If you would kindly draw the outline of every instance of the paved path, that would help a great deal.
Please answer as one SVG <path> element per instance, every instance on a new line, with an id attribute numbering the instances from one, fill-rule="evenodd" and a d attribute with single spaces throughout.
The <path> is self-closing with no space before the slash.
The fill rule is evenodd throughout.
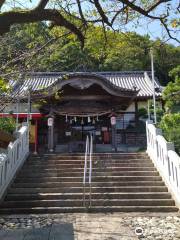
<path id="1" fill-rule="evenodd" d="M 3 216 L 5 217 L 0 216 L 0 240 L 135 240 L 139 239 L 158 240 L 175 240 L 180 239 L 180 214 L 148 214 L 134 213 L 130 214 L 114 213 L 112 214 L 68 214 L 46 215 L 33 215 Z M 135 234 L 135 229 L 140 226 L 143 230 L 143 234 L 139 237 Z"/>

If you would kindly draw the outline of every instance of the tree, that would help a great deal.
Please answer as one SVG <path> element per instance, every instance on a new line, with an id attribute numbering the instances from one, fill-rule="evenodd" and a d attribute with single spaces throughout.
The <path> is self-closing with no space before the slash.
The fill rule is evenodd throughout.
<path id="1" fill-rule="evenodd" d="M 179 26 L 179 22 L 176 16 L 179 12 L 179 5 L 170 0 L 160 0 L 156 1 L 152 0 L 117 0 L 113 1 L 103 0 L 85 0 L 87 1 L 77 0 L 64 1 L 62 0 L 39 0 L 38 4 L 34 7 L 32 9 L 27 7 L 27 1 L 25 8 L 18 9 L 17 7 L 13 8 L 6 5 L 8 4 L 6 0 L 0 0 L 0 8 L 2 11 L 0 14 L 0 34 L 3 34 L 9 31 L 12 25 L 16 24 L 29 23 L 43 21 L 48 21 L 50 27 L 58 26 L 66 28 L 77 36 L 83 45 L 85 38 L 85 31 L 90 23 L 100 24 L 106 29 L 107 27 L 116 28 L 122 24 L 125 25 L 130 23 L 130 22 L 144 17 L 153 21 L 159 21 L 161 25 L 165 28 L 169 37 L 178 41 L 178 40 L 173 34 L 173 30 Z"/>
<path id="2" fill-rule="evenodd" d="M 180 153 L 180 64 L 179 66 L 173 69 L 170 73 L 171 76 L 174 77 L 174 81 L 168 84 L 163 92 L 163 98 L 165 102 L 166 112 L 166 113 L 163 117 L 160 123 L 160 125 L 167 140 L 170 141 L 174 142 L 176 150 Z"/>
<path id="3" fill-rule="evenodd" d="M 104 62 L 103 70 L 108 70 L 110 69 L 116 71 L 121 71 L 142 70 L 148 70 L 150 65 L 150 59 L 148 54 L 148 50 L 150 47 L 152 43 L 149 38 L 148 36 L 141 36 L 133 32 L 129 32 L 126 34 L 117 34 L 116 39 L 112 40 L 113 46 L 108 48 L 107 51 L 107 56 Z"/>
<path id="4" fill-rule="evenodd" d="M 180 154 L 180 113 L 169 113 L 164 115 L 160 123 L 160 128 L 162 128 L 163 132 L 164 135 L 167 140 L 174 143 L 176 151 Z"/>
<path id="5" fill-rule="evenodd" d="M 141 36 L 134 32 L 121 33 L 115 32 L 111 30 L 107 30 L 106 35 L 106 41 L 104 41 L 104 31 L 103 27 L 90 25 L 86 32 L 86 36 L 87 38 L 83 49 L 82 50 L 81 45 L 74 35 L 64 29 L 57 27 L 50 29 L 48 27 L 45 23 L 29 23 L 31 24 L 14 25 L 8 33 L 1 37 L 0 52 L 0 72 L 2 76 L 10 78 L 10 76 L 19 78 L 19 72 L 34 71 L 118 71 L 141 70 L 150 70 L 150 64 L 149 47 L 154 46 L 155 59 L 156 75 L 160 80 L 162 84 L 165 84 L 167 80 L 164 76 L 168 75 L 168 71 L 180 63 L 180 48 L 158 41 L 153 41 L 149 39 L 149 36 Z M 166 61 L 162 58 L 165 57 Z"/>
<path id="6" fill-rule="evenodd" d="M 153 45 L 154 51 L 155 57 L 154 55 L 155 64 L 155 68 L 156 74 L 161 82 L 165 85 L 167 85 L 168 82 L 173 80 L 173 76 L 170 74 L 169 76 L 169 72 L 178 65 L 180 64 L 180 47 L 175 47 L 171 44 L 168 44 L 164 43 L 158 39 L 159 40 L 154 41 Z"/>
<path id="7" fill-rule="evenodd" d="M 174 112 L 179 112 L 180 110 L 180 65 L 177 66 L 177 67 L 170 71 L 170 76 L 174 78 L 174 81 L 169 82 L 169 84 L 168 84 L 163 92 L 163 99 L 165 102 L 166 111 L 169 112 L 173 113 Z"/>

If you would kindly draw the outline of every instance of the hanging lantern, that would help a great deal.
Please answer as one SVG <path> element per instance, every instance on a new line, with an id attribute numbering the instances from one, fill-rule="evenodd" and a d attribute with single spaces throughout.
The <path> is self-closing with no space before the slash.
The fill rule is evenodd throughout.
<path id="1" fill-rule="evenodd" d="M 95 124 L 95 119 L 94 117 L 92 123 Z"/>
<path id="2" fill-rule="evenodd" d="M 116 117 L 115 116 L 111 116 L 111 125 L 116 125 Z"/>
<path id="3" fill-rule="evenodd" d="M 68 118 L 66 114 L 66 120 L 64 121 L 68 122 Z"/>
<path id="4" fill-rule="evenodd" d="M 84 123 L 83 117 L 81 120 L 81 125 L 85 124 Z"/>
<path id="5" fill-rule="evenodd" d="M 75 123 L 77 121 L 77 117 L 75 115 L 74 119 Z"/>
<path id="6" fill-rule="evenodd" d="M 92 122 L 91 121 L 91 119 L 89 115 L 88 117 L 88 123 Z"/>
<path id="7" fill-rule="evenodd" d="M 98 115 L 97 114 L 96 121 L 99 121 Z"/>
<path id="8" fill-rule="evenodd" d="M 72 119 L 70 117 L 70 124 L 72 124 Z"/>

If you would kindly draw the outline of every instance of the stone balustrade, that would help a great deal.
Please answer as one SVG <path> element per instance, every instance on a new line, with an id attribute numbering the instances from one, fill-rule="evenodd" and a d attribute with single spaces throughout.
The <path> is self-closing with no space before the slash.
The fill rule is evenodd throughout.
<path id="1" fill-rule="evenodd" d="M 174 144 L 170 142 L 167 142 L 165 138 L 162 135 L 162 130 L 155 127 L 150 120 L 146 122 L 147 140 L 147 152 L 156 167 L 160 173 L 160 174 L 168 187 L 169 190 L 172 194 L 175 200 L 177 205 L 180 206 L 180 156 L 175 152 L 174 148 Z"/>
<path id="2" fill-rule="evenodd" d="M 0 156 L 0 199 L 2 198 L 8 186 L 11 182 L 15 175 L 17 171 L 22 165 L 26 159 L 29 153 L 29 132 L 28 128 L 27 123 L 23 123 L 22 127 L 19 130 L 16 134 L 17 138 L 14 142 L 10 142 L 7 149 L 6 153 L 1 153 Z"/>

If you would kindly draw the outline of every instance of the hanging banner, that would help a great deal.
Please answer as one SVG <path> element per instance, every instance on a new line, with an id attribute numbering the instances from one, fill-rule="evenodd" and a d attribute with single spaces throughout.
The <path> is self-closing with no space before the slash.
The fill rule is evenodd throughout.
<path id="1" fill-rule="evenodd" d="M 35 143 L 35 125 L 30 124 L 32 125 L 30 125 L 29 138 L 29 142 L 31 143 Z"/>
<path id="2" fill-rule="evenodd" d="M 111 125 L 116 125 L 116 118 L 117 117 L 113 116 L 111 118 Z"/>

